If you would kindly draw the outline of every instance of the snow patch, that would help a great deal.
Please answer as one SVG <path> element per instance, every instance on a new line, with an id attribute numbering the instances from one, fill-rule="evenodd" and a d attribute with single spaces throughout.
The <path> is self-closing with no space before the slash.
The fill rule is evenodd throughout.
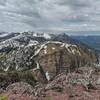
<path id="1" fill-rule="evenodd" d="M 53 50 L 55 50 L 55 47 L 52 47 Z"/>
<path id="2" fill-rule="evenodd" d="M 9 67 L 8 67 L 4 69 L 5 72 L 8 71 Z"/>
<path id="3" fill-rule="evenodd" d="M 35 56 L 43 49 L 44 49 L 44 53 L 47 54 L 47 44 L 52 43 L 56 44 L 60 44 L 61 46 L 59 47 L 64 47 L 69 51 L 67 52 L 75 54 L 75 52 L 79 53 L 80 56 L 81 54 L 81 53 L 75 49 L 76 48 L 77 48 L 77 45 L 74 45 L 61 42 L 57 41 L 49 41 L 41 45 L 40 46 L 38 50 L 36 50 L 34 56 Z M 52 47 L 53 50 L 56 48 Z M 72 48 L 72 47 L 76 47 L 75 48 Z M 70 47 L 70 48 L 69 49 L 69 47 Z"/>
<path id="4" fill-rule="evenodd" d="M 50 78 L 48 71 L 44 74 L 46 75 L 46 78 L 49 82 Z"/>
<path id="5" fill-rule="evenodd" d="M 68 50 L 68 47 L 72 46 L 70 45 L 72 44 L 66 44 L 65 46 Z"/>
<path id="6" fill-rule="evenodd" d="M 37 65 L 37 69 L 40 69 L 40 66 L 38 62 L 36 63 Z"/>
<path id="7" fill-rule="evenodd" d="M 47 49 L 47 46 L 45 44 L 44 49 Z"/>
<path id="8" fill-rule="evenodd" d="M 44 38 L 49 39 L 52 37 L 50 35 L 45 33 L 44 36 Z"/>
<path id="9" fill-rule="evenodd" d="M 44 54 L 47 54 L 47 49 L 44 49 Z"/>
<path id="10" fill-rule="evenodd" d="M 44 37 L 46 39 L 50 39 L 51 37 L 49 34 L 45 33 L 34 33 L 33 36 L 36 37 Z"/>
<path id="11" fill-rule="evenodd" d="M 7 34 L 1 34 L 0 36 L 1 38 L 9 35 Z"/>
<path id="12" fill-rule="evenodd" d="M 16 63 L 16 70 L 18 70 L 18 65 Z"/>
<path id="13" fill-rule="evenodd" d="M 36 50 L 34 55 L 33 56 L 39 55 L 38 54 L 43 48 L 46 44 L 42 44 L 38 50 Z"/>
<path id="14" fill-rule="evenodd" d="M 72 48 L 72 53 L 75 54 L 75 50 L 73 49 Z"/>
<path id="15" fill-rule="evenodd" d="M 40 68 L 40 66 L 38 62 L 36 63 L 37 65 L 37 67 L 32 70 L 34 71 L 41 69 Z"/>
<path id="16" fill-rule="evenodd" d="M 64 43 L 59 47 L 64 47 L 65 45 L 65 43 Z"/>
<path id="17" fill-rule="evenodd" d="M 28 47 L 29 46 L 37 45 L 38 43 L 38 41 L 34 41 L 30 40 Z"/>
<path id="18" fill-rule="evenodd" d="M 47 46 L 45 44 L 44 49 L 44 53 L 47 54 Z"/>

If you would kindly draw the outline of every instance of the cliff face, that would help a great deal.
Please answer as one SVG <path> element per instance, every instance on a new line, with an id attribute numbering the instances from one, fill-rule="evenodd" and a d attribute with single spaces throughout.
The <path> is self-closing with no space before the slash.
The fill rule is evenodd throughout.
<path id="1" fill-rule="evenodd" d="M 77 68 L 85 66 L 93 66 L 93 64 L 97 62 L 97 56 L 92 51 L 88 49 L 84 49 L 79 46 L 65 43 L 59 42 L 52 41 L 48 42 L 39 46 L 41 47 L 39 48 L 38 49 L 35 53 L 36 53 L 35 58 L 42 67 L 44 71 L 47 75 L 48 78 L 49 76 L 51 80 L 54 76 L 55 76 L 60 73 L 67 73 L 72 71 L 77 70 Z"/>

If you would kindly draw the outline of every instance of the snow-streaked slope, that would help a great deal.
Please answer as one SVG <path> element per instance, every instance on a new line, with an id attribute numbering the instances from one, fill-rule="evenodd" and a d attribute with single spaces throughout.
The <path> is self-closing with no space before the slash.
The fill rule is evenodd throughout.
<path id="1" fill-rule="evenodd" d="M 7 71 L 14 67 L 15 70 L 19 70 L 27 68 L 32 68 L 32 64 L 34 60 L 34 59 L 39 57 L 39 59 L 43 57 L 45 61 L 45 58 L 47 63 L 47 58 L 46 60 L 45 55 L 48 59 L 48 55 L 52 56 L 53 55 L 58 52 L 57 59 L 59 59 L 60 55 L 65 59 L 63 63 L 66 63 L 62 67 L 68 66 L 66 61 L 70 59 L 72 59 L 71 63 L 72 62 L 74 62 L 73 58 L 77 59 L 80 58 L 80 57 L 85 60 L 83 61 L 86 62 L 87 63 L 88 62 L 90 61 L 92 62 L 91 58 L 92 59 L 94 62 L 96 58 L 94 53 L 91 52 L 93 51 L 87 48 L 85 51 L 85 48 L 80 48 L 82 47 L 76 44 L 72 43 L 72 39 L 66 35 L 59 35 L 59 39 L 57 35 L 55 36 L 56 35 L 47 34 L 37 33 L 39 34 L 32 32 L 34 33 L 29 32 L 25 32 L 23 33 L 11 33 L 3 35 L 4 34 L 0 34 L 2 38 L 2 41 L 0 41 L 0 55 L 1 59 L 0 63 L 2 64 L 1 68 L 3 69 L 1 70 Z M 49 80 L 49 74 L 51 74 L 47 71 L 45 72 L 46 74 L 47 80 Z M 41 65 L 39 61 L 35 61 L 39 63 L 37 63 L 37 69 L 39 69 L 39 64 Z M 52 59 L 50 58 L 52 61 L 54 58 L 54 65 L 55 63 L 56 60 L 53 56 Z M 93 55 L 94 56 L 93 58 L 89 57 Z M 47 66 L 45 63 L 43 66 Z M 88 59 L 85 58 L 86 55 Z M 51 37 L 54 36 L 54 39 Z M 53 65 L 50 65 L 51 68 Z M 66 39 L 68 39 L 68 43 L 67 41 Z M 84 57 L 81 57 L 82 55 Z M 74 57 L 79 57 L 77 58 Z M 71 42 L 69 42 L 70 40 Z M 57 40 L 56 38 L 57 37 Z M 49 67 L 49 64 L 48 65 Z M 26 68 L 23 68 L 24 67 Z"/>
<path id="2" fill-rule="evenodd" d="M 6 36 L 8 36 L 7 32 L 6 34 L 0 34 L 0 38 L 1 36 L 2 38 Z"/>
<path id="3" fill-rule="evenodd" d="M 34 56 L 38 55 L 41 50 L 44 49 L 44 53 L 46 54 L 47 52 L 48 44 L 57 44 L 61 47 L 59 48 L 66 48 L 66 49 L 68 52 L 73 54 L 78 53 L 80 56 L 81 54 L 79 50 L 78 51 L 78 46 L 76 45 L 65 43 L 57 41 L 48 41 L 46 42 L 41 45 L 39 45 L 38 49 L 36 49 Z M 57 48 L 53 47 L 51 48 L 54 50 Z"/>

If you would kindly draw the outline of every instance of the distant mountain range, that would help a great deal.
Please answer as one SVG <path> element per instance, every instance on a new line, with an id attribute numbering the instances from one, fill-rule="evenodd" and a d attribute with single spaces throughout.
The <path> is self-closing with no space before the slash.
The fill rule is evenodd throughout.
<path id="1" fill-rule="evenodd" d="M 75 39 L 82 42 L 83 43 L 95 50 L 100 53 L 100 36 L 99 35 L 97 36 L 71 36 L 71 38 Z"/>

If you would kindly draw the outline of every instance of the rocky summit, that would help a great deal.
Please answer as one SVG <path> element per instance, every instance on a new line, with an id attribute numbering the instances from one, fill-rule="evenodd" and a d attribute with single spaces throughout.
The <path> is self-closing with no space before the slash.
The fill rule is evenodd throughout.
<path id="1" fill-rule="evenodd" d="M 0 94 L 1 92 L 0 98 L 6 98 L 3 100 L 56 100 L 54 99 L 61 100 L 79 100 L 77 99 L 86 100 L 92 100 L 92 96 L 93 95 L 98 99 L 93 99 L 94 100 L 99 100 L 100 98 L 99 93 L 100 89 L 99 88 L 100 82 L 99 78 L 100 74 L 99 61 L 99 56 L 94 50 L 77 40 L 72 39 L 72 38 L 65 34 L 59 34 L 43 33 L 27 32 L 24 32 L 20 33 L 1 33 L 0 36 Z M 75 94 L 76 89 L 77 93 Z"/>

